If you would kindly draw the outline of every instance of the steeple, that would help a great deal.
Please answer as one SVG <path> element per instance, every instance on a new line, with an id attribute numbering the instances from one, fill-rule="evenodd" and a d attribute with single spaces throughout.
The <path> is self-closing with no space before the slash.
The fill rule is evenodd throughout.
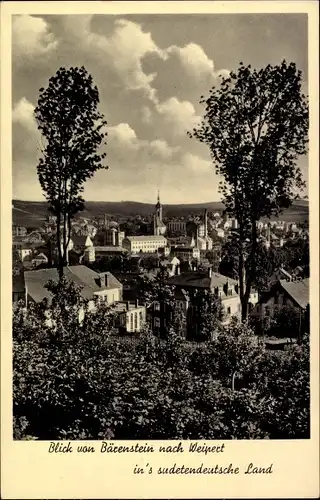
<path id="1" fill-rule="evenodd" d="M 160 191 L 158 190 L 157 200 L 156 209 L 156 217 L 158 217 L 159 221 L 162 221 L 162 208 L 160 200 Z"/>

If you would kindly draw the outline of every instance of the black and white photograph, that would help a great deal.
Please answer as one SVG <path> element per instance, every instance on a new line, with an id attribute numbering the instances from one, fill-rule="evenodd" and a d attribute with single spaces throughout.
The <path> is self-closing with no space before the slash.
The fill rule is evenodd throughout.
<path id="1" fill-rule="evenodd" d="M 81 14 L 77 15 L 21 14 L 12 16 L 12 305 L 13 440 L 18 441 L 102 441 L 110 453 L 119 439 L 152 447 L 153 440 L 192 440 L 196 448 L 212 440 L 308 440 L 311 436 L 310 407 L 310 312 L 308 15 L 304 13 L 187 14 Z"/>

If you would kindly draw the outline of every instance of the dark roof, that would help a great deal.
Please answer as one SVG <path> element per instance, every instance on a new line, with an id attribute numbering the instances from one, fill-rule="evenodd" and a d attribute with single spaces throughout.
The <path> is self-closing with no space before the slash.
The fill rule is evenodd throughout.
<path id="1" fill-rule="evenodd" d="M 118 246 L 109 246 L 97 245 L 99 246 L 94 246 L 96 252 L 104 252 L 108 253 L 113 252 L 120 252 L 127 253 L 127 250 L 122 247 Z"/>
<path id="2" fill-rule="evenodd" d="M 83 265 L 76 266 L 64 267 L 64 274 L 66 278 L 72 281 L 77 285 L 82 287 L 81 295 L 85 298 L 91 299 L 96 291 L 117 288 L 121 288 L 121 283 L 109 272 L 101 274 L 107 275 L 107 286 L 101 287 L 99 283 L 99 273 L 96 272 Z M 30 271 L 26 271 L 24 274 L 28 295 L 32 297 L 35 302 L 39 302 L 45 298 L 50 300 L 51 295 L 44 286 L 50 280 L 58 280 L 58 271 L 54 267 L 49 269 L 42 269 Z"/>
<path id="3" fill-rule="evenodd" d="M 227 277 L 221 274 L 212 272 L 210 279 L 209 272 L 198 270 L 194 271 L 188 272 L 173 276 L 168 279 L 168 284 L 184 287 L 203 288 L 212 289 L 218 287 L 222 287 L 228 282 L 232 285 L 236 285 L 237 281 Z"/>
<path id="4" fill-rule="evenodd" d="M 305 279 L 291 282 L 284 280 L 280 280 L 280 285 L 293 300 L 302 308 L 306 308 L 309 303 L 309 278 Z"/>

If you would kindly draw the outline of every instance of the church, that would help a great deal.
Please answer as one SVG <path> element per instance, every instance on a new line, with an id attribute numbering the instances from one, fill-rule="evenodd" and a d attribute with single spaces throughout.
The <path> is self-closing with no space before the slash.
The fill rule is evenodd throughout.
<path id="1" fill-rule="evenodd" d="M 156 208 L 156 212 L 153 219 L 153 230 L 154 236 L 158 236 L 163 235 L 165 234 L 167 229 L 165 224 L 163 223 L 162 216 L 162 206 L 160 202 L 160 195 L 158 190 L 158 194 L 157 203 L 155 207 Z"/>

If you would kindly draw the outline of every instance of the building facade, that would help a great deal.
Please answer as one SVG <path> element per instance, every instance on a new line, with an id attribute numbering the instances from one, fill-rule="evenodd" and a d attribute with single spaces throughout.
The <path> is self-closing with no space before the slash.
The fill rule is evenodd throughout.
<path id="1" fill-rule="evenodd" d="M 123 248 L 132 253 L 138 253 L 140 252 L 145 253 L 149 253 L 158 252 L 158 250 L 167 247 L 167 239 L 162 235 L 153 235 L 149 236 L 129 236 L 123 239 Z"/>

